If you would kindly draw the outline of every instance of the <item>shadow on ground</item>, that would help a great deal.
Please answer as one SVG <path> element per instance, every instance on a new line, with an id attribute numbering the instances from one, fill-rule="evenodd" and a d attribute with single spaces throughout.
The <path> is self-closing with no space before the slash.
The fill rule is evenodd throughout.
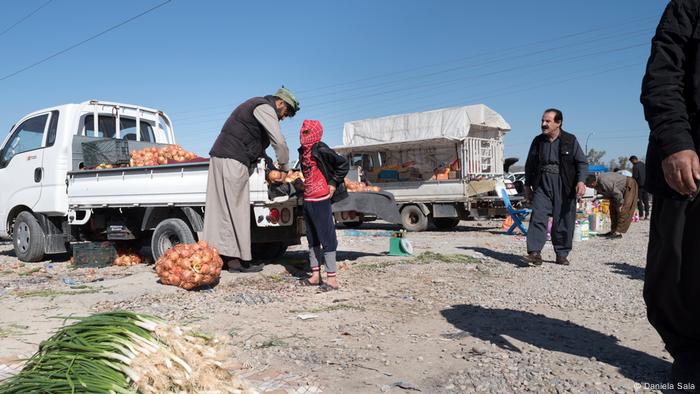
<path id="1" fill-rule="evenodd" d="M 485 231 L 490 230 L 496 233 L 494 229 L 500 229 L 500 226 L 495 226 L 488 222 L 472 221 L 461 221 L 459 225 L 451 229 L 439 229 L 431 225 L 427 231 L 434 232 L 462 232 Z M 338 225 L 338 230 L 348 229 L 369 230 L 383 230 L 396 231 L 402 228 L 400 225 L 391 224 L 382 222 L 371 222 L 369 223 L 364 223 L 358 227 L 347 227 L 343 225 Z"/>
<path id="2" fill-rule="evenodd" d="M 636 266 L 626 263 L 618 262 L 611 262 L 605 264 L 613 268 L 613 273 L 624 275 L 631 279 L 638 280 L 644 280 L 645 268 Z"/>
<path id="3" fill-rule="evenodd" d="M 505 253 L 486 248 L 480 247 L 458 247 L 458 249 L 469 250 L 477 252 L 482 254 L 487 257 L 503 262 L 515 265 L 522 268 L 530 266 L 527 263 L 523 262 L 523 256 L 507 253 Z"/>
<path id="4" fill-rule="evenodd" d="M 560 352 L 591 359 L 592 357 L 617 368 L 622 375 L 636 382 L 662 383 L 668 380 L 666 374 L 670 368 L 670 363 L 643 352 L 620 345 L 617 338 L 567 321 L 547 317 L 543 315 L 508 309 L 492 309 L 471 305 L 455 305 L 440 312 L 446 320 L 457 328 L 472 336 L 492 343 L 502 349 L 519 353 L 523 353 L 516 344 L 509 341 L 508 336 L 539 348 L 555 352 Z"/>

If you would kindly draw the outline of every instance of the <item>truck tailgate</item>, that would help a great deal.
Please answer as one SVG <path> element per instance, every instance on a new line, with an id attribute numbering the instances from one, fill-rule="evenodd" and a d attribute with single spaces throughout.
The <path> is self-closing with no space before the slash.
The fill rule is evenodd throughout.
<path id="1" fill-rule="evenodd" d="M 68 173 L 67 190 L 70 208 L 130 207 L 139 206 L 203 206 L 205 202 L 208 171 L 209 162 L 200 162 L 146 167 L 128 167 L 111 169 L 74 171 Z"/>

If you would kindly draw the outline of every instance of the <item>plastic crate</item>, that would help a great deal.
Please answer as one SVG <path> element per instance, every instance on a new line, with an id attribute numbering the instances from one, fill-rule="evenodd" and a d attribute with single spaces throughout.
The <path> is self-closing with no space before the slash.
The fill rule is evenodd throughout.
<path id="1" fill-rule="evenodd" d="M 82 144 L 83 161 L 86 168 L 93 168 L 101 164 L 122 165 L 129 164 L 130 160 L 128 141 L 117 139 L 105 139 L 103 140 L 84 142 Z"/>
<path id="2" fill-rule="evenodd" d="M 73 265 L 76 267 L 87 267 L 100 268 L 113 265 L 113 263 L 117 256 L 117 250 L 111 242 L 81 242 L 72 244 L 73 254 Z"/>

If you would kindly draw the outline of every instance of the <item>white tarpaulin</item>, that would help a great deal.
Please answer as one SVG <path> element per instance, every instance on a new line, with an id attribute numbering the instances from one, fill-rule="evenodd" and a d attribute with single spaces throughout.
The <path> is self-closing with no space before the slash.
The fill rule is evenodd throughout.
<path id="1" fill-rule="evenodd" d="M 343 142 L 345 146 L 356 146 L 442 138 L 448 138 L 462 140 L 468 137 L 500 139 L 504 133 L 510 130 L 510 126 L 500 114 L 482 104 L 450 108 L 355 121 L 344 123 Z"/>

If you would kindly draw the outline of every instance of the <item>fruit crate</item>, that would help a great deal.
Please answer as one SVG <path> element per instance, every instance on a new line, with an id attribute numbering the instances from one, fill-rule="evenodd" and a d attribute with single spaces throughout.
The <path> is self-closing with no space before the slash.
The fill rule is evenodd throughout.
<path id="1" fill-rule="evenodd" d="M 81 142 L 83 156 L 83 160 L 85 168 L 94 168 L 101 164 L 109 164 L 118 166 L 129 164 L 130 160 L 128 141 L 117 139 L 106 139 L 102 140 L 85 142 Z"/>
<path id="2" fill-rule="evenodd" d="M 73 266 L 77 268 L 85 267 L 98 268 L 106 267 L 112 265 L 117 256 L 117 252 L 115 246 L 110 242 L 81 242 L 72 244 L 73 256 Z"/>

